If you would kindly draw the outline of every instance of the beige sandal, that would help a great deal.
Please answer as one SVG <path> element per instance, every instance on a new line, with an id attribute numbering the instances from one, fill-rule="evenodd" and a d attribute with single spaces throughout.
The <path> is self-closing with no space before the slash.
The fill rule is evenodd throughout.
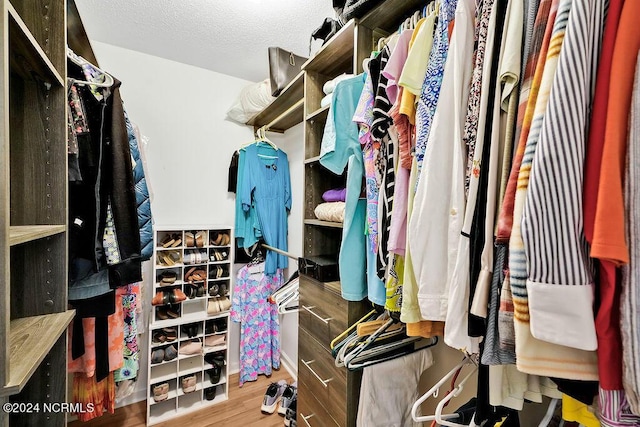
<path id="1" fill-rule="evenodd" d="M 194 375 L 190 375 L 192 376 L 183 377 L 181 381 L 183 391 L 185 394 L 193 392 L 196 390 L 196 376 Z"/>
<path id="2" fill-rule="evenodd" d="M 155 402 L 158 402 L 163 401 L 168 399 L 169 385 L 168 383 L 164 383 L 156 385 L 153 388 L 153 398 Z"/>

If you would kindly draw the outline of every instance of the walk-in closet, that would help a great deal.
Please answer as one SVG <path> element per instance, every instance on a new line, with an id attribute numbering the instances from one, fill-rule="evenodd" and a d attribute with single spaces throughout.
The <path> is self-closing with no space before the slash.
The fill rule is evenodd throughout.
<path id="1" fill-rule="evenodd" d="M 640 226 L 640 81 L 640 2 L 633 0 L 273 0 L 258 1 L 82 0 L 0 0 L 0 263 L 0 406 L 0 427 L 284 426 L 289 427 L 640 427 Z"/>

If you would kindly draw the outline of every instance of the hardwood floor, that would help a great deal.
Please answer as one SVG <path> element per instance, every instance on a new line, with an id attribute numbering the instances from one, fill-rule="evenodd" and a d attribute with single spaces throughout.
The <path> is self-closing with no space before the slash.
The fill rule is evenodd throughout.
<path id="1" fill-rule="evenodd" d="M 274 427 L 283 425 L 283 417 L 275 413 L 271 415 L 261 413 L 260 408 L 265 390 L 270 383 L 284 379 L 290 383 L 292 379 L 288 372 L 283 368 L 274 372 L 270 378 L 260 375 L 257 381 L 245 383 L 242 388 L 238 388 L 238 374 L 230 375 L 229 398 L 226 402 L 155 425 L 161 427 L 173 427 L 183 425 L 191 427 Z M 77 421 L 69 423 L 67 427 L 140 427 L 145 426 L 146 418 L 146 402 L 142 401 L 116 410 L 114 414 L 108 414 L 85 423 Z"/>

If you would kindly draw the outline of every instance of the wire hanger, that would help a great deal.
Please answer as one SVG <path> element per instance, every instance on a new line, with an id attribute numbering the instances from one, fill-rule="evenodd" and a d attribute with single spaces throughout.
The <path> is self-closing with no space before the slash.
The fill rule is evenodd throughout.
<path id="1" fill-rule="evenodd" d="M 67 58 L 77 65 L 81 67 L 88 65 L 92 67 L 97 71 L 101 73 L 102 77 L 104 78 L 104 82 L 96 82 L 80 80 L 73 78 L 67 78 L 67 82 L 80 85 L 88 85 L 97 87 L 108 88 L 114 85 L 114 79 L 111 75 L 75 53 L 71 48 L 67 47 L 66 54 L 67 54 Z"/>

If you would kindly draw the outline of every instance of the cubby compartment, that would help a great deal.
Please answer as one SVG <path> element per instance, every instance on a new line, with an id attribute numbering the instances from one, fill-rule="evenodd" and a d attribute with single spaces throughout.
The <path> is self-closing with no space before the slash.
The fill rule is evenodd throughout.
<path id="1" fill-rule="evenodd" d="M 207 249 L 203 248 L 204 249 L 185 249 L 183 259 L 184 265 L 206 265 L 209 261 L 209 257 Z"/>
<path id="2" fill-rule="evenodd" d="M 148 413 L 149 424 L 156 424 L 170 419 L 176 417 L 178 413 L 176 409 L 176 399 L 172 397 L 172 399 L 157 403 L 154 402 L 154 404 L 150 406 Z M 154 399 L 149 399 L 152 401 Z"/>
<path id="3" fill-rule="evenodd" d="M 156 253 L 156 267 L 164 269 L 165 268 L 169 268 L 173 269 L 181 266 L 183 261 L 183 254 L 181 250 L 171 249 L 167 250 L 158 250 Z"/>
<path id="4" fill-rule="evenodd" d="M 196 392 L 185 394 L 181 394 L 178 398 L 178 411 L 190 411 L 201 408 L 203 406 L 202 395 L 202 387 L 200 384 Z"/>
<path id="5" fill-rule="evenodd" d="M 176 382 L 176 378 L 169 380 L 150 384 L 149 392 L 150 390 L 149 399 L 151 405 L 159 404 L 170 401 L 176 398 L 178 392 Z"/>
<path id="6" fill-rule="evenodd" d="M 346 172 L 341 175 L 336 175 L 329 171 L 318 163 L 309 163 L 305 165 L 305 181 L 307 189 L 305 200 L 305 220 L 316 220 L 314 210 L 319 204 L 325 202 L 322 198 L 323 193 L 328 190 L 341 188 L 345 188 L 346 184 Z"/>
<path id="7" fill-rule="evenodd" d="M 201 372 L 204 366 L 204 360 L 200 354 L 193 356 L 184 358 L 179 360 L 179 375 L 187 375 L 192 373 Z"/>
<path id="8" fill-rule="evenodd" d="M 180 340 L 187 340 L 201 337 L 203 334 L 202 322 L 195 322 L 193 323 L 184 324 L 180 325 Z"/>
<path id="9" fill-rule="evenodd" d="M 208 235 L 208 231 L 199 229 L 195 229 L 193 230 L 186 230 L 184 233 L 184 246 L 187 248 L 203 248 L 209 246 Z"/>
<path id="10" fill-rule="evenodd" d="M 197 394 L 199 401 L 199 393 L 202 389 L 202 372 L 195 373 L 181 374 L 179 381 L 180 382 L 178 392 L 178 396 L 183 396 L 191 394 Z"/>
<path id="11" fill-rule="evenodd" d="M 183 232 L 178 230 L 159 231 L 156 242 L 156 249 L 160 251 L 165 250 L 181 249 L 184 245 Z"/>
<path id="12" fill-rule="evenodd" d="M 229 263 L 225 264 L 213 264 L 209 266 L 208 278 L 211 280 L 224 280 L 229 278 Z"/>
<path id="13" fill-rule="evenodd" d="M 175 378 L 176 375 L 177 359 L 175 359 L 169 363 L 153 365 L 151 367 L 149 379 L 149 382 L 153 384 L 156 383 L 160 383 L 169 381 Z"/>
<path id="14" fill-rule="evenodd" d="M 219 248 L 209 248 L 209 262 L 213 264 L 220 263 L 225 263 L 229 260 L 230 248 L 223 247 Z"/>
<path id="15" fill-rule="evenodd" d="M 214 297 L 218 296 L 221 297 L 225 296 L 229 297 L 230 287 L 230 279 L 226 278 L 227 279 L 215 280 L 208 280 L 208 294 L 210 297 Z"/>

